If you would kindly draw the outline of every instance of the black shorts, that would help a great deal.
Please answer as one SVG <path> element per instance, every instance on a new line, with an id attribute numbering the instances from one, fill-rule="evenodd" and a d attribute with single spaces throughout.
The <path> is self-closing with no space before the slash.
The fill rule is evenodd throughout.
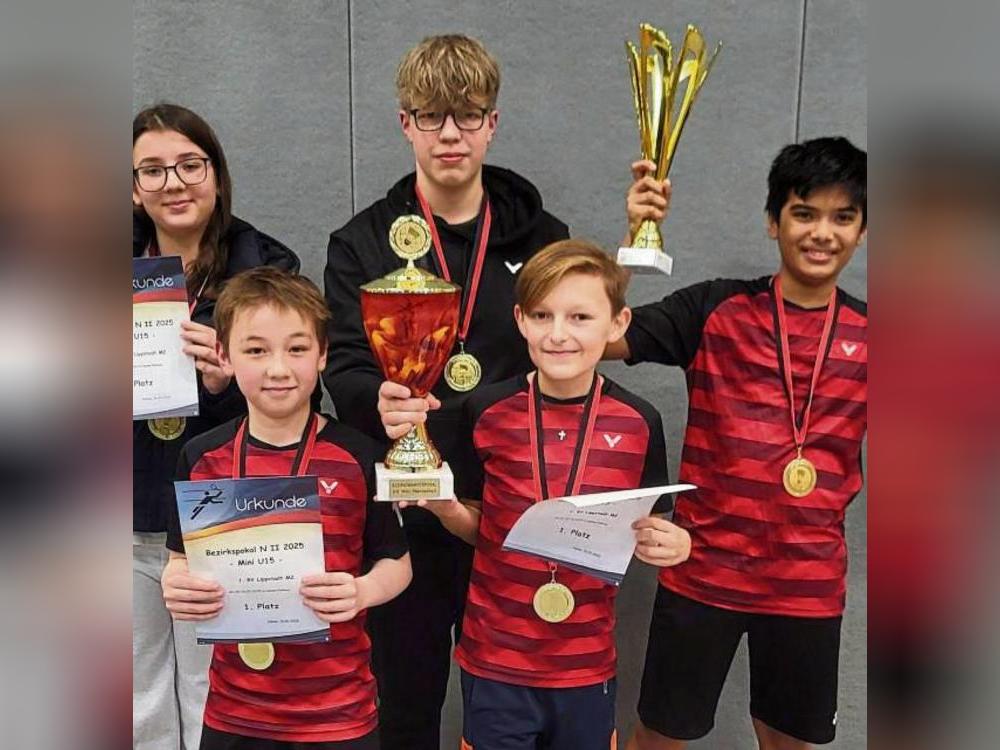
<path id="1" fill-rule="evenodd" d="M 379 736 L 376 730 L 364 736 L 348 740 L 324 742 L 296 742 L 258 738 L 228 733 L 204 726 L 199 750 L 379 750 Z"/>
<path id="2" fill-rule="evenodd" d="M 832 742 L 835 734 L 841 618 L 807 618 L 743 613 L 709 606 L 676 594 L 660 585 L 658 589 L 651 623 L 638 709 L 639 716 L 646 727 L 673 739 L 692 740 L 705 736 L 712 729 L 719 698 L 739 642 L 746 632 L 749 646 L 751 715 L 771 727 L 803 741 L 818 744 Z"/>

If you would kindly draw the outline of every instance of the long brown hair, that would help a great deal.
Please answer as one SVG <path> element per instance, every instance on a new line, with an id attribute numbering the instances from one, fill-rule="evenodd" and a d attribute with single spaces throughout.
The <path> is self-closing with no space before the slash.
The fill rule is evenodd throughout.
<path id="1" fill-rule="evenodd" d="M 217 197 L 215 207 L 201 239 L 198 256 L 188 269 L 187 282 L 189 292 L 194 293 L 204 286 L 205 293 L 214 295 L 223 278 L 228 262 L 228 244 L 226 239 L 231 223 L 232 182 L 223 150 L 214 132 L 207 122 L 194 112 L 184 107 L 169 103 L 158 103 L 139 112 L 133 120 L 133 145 L 144 133 L 152 131 L 174 131 L 185 136 L 203 150 L 210 159 L 216 177 Z M 156 232 L 152 221 L 142 206 L 132 206 L 135 214 L 151 232 Z"/>

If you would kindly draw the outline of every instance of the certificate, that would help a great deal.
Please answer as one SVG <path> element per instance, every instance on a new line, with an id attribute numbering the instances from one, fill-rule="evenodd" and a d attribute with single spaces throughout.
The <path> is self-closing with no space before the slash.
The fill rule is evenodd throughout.
<path id="1" fill-rule="evenodd" d="M 624 577 L 636 545 L 635 530 L 630 527 L 637 520 L 648 515 L 659 496 L 695 489 L 691 483 L 557 498 L 536 503 L 520 516 L 503 542 L 503 550 L 527 553 L 591 575 L 612 584 L 619 585 Z"/>
<path id="2" fill-rule="evenodd" d="M 190 319 L 187 294 L 181 259 L 176 256 L 133 259 L 133 419 L 194 416 L 198 414 L 198 393 L 194 359 L 182 352 L 181 322 Z"/>
<path id="3" fill-rule="evenodd" d="M 196 624 L 197 642 L 313 642 L 329 640 L 329 626 L 305 605 L 299 590 L 302 576 L 325 572 L 322 529 L 317 476 L 299 476 L 174 482 L 188 567 L 192 574 L 221 583 L 225 591 L 225 603 L 218 617 Z"/>

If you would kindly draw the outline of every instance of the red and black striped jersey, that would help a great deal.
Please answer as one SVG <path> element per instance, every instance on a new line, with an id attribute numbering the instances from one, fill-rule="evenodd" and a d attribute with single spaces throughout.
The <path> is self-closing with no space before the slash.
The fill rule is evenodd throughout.
<path id="1" fill-rule="evenodd" d="M 482 512 L 462 630 L 455 660 L 473 675 L 508 683 L 536 687 L 573 687 L 597 684 L 615 675 L 614 606 L 617 587 L 559 565 L 555 579 L 571 589 L 577 606 L 567 620 L 557 623 L 544 622 L 535 612 L 532 603 L 536 589 L 551 580 L 550 564 L 534 556 L 502 550 L 502 543 L 520 515 L 535 503 L 529 431 L 528 379 L 523 375 L 477 390 L 465 405 L 467 435 L 462 437 L 471 447 L 457 479 L 459 497 L 482 501 Z M 665 485 L 667 469 L 661 418 L 652 405 L 605 379 L 586 466 L 581 466 L 580 494 Z M 542 396 L 542 424 L 548 497 L 565 496 L 586 398 L 557 400 Z M 669 496 L 663 497 L 654 511 L 669 511 Z"/>
<path id="2" fill-rule="evenodd" d="M 348 622 L 330 625 L 330 642 L 309 644 L 275 643 L 275 662 L 263 672 L 250 669 L 242 662 L 235 644 L 215 644 L 210 671 L 210 686 L 203 722 L 214 729 L 234 734 L 292 742 L 327 742 L 351 739 L 370 733 L 377 725 L 375 680 L 370 669 L 370 642 L 365 630 L 365 612 Z M 405 538 L 390 505 L 374 503 L 374 465 L 383 450 L 367 436 L 328 417 L 328 423 L 319 431 L 310 460 L 302 473 L 318 476 L 326 570 L 362 575 L 364 563 L 384 558 L 397 559 L 407 552 Z M 177 478 L 196 480 L 233 477 L 233 445 L 239 425 L 239 418 L 195 438 L 182 449 Z M 246 476 L 287 476 L 291 471 L 298 444 L 276 448 L 249 437 L 246 459 Z M 167 547 L 184 552 L 176 503 L 169 517 Z"/>
<path id="3" fill-rule="evenodd" d="M 655 303 L 635 308 L 627 338 L 633 363 L 648 361 L 685 367 L 690 404 L 679 478 L 699 488 L 679 497 L 673 520 L 691 533 L 692 557 L 682 565 L 661 570 L 659 582 L 673 591 L 711 605 L 745 612 L 827 618 L 841 614 L 845 605 L 847 553 L 844 529 L 845 509 L 862 487 L 861 448 L 867 425 L 867 305 L 838 289 L 835 321 L 814 396 L 803 455 L 817 467 L 817 488 L 802 499 L 788 495 L 782 484 L 783 468 L 796 454 L 783 369 L 776 336 L 776 306 L 770 277 L 750 281 L 714 280 L 682 289 Z M 796 410 L 802 415 L 822 332 L 826 308 L 806 309 L 785 301 Z"/>

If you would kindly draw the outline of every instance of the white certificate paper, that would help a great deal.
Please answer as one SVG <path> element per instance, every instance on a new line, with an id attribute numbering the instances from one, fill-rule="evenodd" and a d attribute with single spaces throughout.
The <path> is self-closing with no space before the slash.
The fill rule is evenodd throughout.
<path id="1" fill-rule="evenodd" d="M 299 588 L 302 576 L 325 572 L 322 528 L 317 477 L 277 477 L 175 482 L 175 490 L 189 570 L 197 576 L 219 582 L 225 590 L 225 603 L 219 616 L 196 625 L 197 642 L 313 642 L 330 640 L 329 626 L 304 604 Z"/>
<path id="2" fill-rule="evenodd" d="M 520 516 L 503 543 L 503 550 L 523 552 L 565 565 L 618 586 L 624 577 L 636 545 L 635 532 L 631 527 L 634 522 L 650 513 L 659 496 L 695 489 L 691 484 L 672 485 L 556 498 L 536 503 Z"/>
<path id="3" fill-rule="evenodd" d="M 198 414 L 198 398 L 195 360 L 182 352 L 181 322 L 190 319 L 186 287 L 181 259 L 175 255 L 133 259 L 133 420 L 154 418 L 194 416 Z"/>

